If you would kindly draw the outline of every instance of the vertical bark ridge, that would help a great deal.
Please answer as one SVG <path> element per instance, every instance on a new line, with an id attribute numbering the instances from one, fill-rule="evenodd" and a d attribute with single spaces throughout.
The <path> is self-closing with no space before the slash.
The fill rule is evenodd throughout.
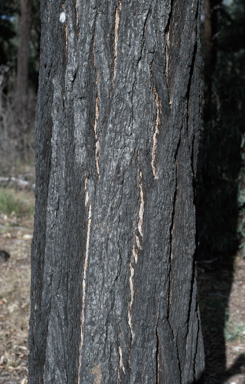
<path id="1" fill-rule="evenodd" d="M 85 257 L 83 273 L 83 277 L 82 296 L 82 301 L 81 322 L 81 329 L 80 346 L 79 363 L 78 380 L 78 384 L 80 384 L 81 368 L 81 361 L 82 357 L 81 354 L 83 343 L 84 323 L 84 315 L 86 300 L 86 279 L 88 262 L 89 248 L 90 240 L 91 220 L 91 203 L 89 203 L 88 213 L 87 226 L 87 233 L 86 246 Z M 85 203 L 86 205 L 86 200 Z"/>

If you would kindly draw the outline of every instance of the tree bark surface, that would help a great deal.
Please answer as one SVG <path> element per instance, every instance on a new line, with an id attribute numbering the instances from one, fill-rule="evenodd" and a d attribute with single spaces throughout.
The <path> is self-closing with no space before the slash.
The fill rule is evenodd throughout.
<path id="1" fill-rule="evenodd" d="M 36 208 L 32 255 L 31 311 L 29 345 L 29 383 L 128 384 L 190 384 L 198 381 L 204 369 L 204 355 L 200 319 L 196 296 L 196 282 L 194 262 L 195 242 L 195 215 L 193 181 L 196 169 L 199 129 L 201 88 L 200 75 L 199 0 L 194 0 L 86 1 L 41 0 L 42 25 L 40 79 L 36 124 Z"/>

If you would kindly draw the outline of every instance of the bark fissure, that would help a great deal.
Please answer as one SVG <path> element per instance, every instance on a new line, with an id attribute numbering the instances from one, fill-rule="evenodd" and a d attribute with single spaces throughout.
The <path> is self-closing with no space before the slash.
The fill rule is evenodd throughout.
<path id="1" fill-rule="evenodd" d="M 199 380 L 200 372 L 196 372 L 196 367 L 198 350 L 199 342 L 200 325 L 200 320 L 198 314 L 197 317 L 197 334 L 195 348 L 194 357 L 194 361 L 193 366 L 195 382 L 198 380 Z M 197 307 L 196 309 L 196 313 L 198 313 L 197 311 Z"/>
<path id="2" fill-rule="evenodd" d="M 186 337 L 188 337 L 190 324 L 191 312 L 192 308 L 193 294 L 195 279 L 195 262 L 193 259 L 193 266 L 192 271 L 193 269 L 192 276 L 190 290 L 190 294 L 188 307 L 187 322 L 186 321 L 187 326 L 186 333 Z"/>
<path id="3" fill-rule="evenodd" d="M 79 363 L 78 378 L 78 384 L 80 384 L 81 371 L 82 351 L 84 336 L 84 331 L 85 311 L 86 291 L 86 286 L 87 270 L 88 266 L 89 248 L 90 240 L 91 220 L 91 203 L 89 202 L 88 212 L 87 223 L 87 236 L 86 245 L 85 258 L 83 270 L 83 274 L 82 293 L 82 305 L 81 318 L 81 322 L 80 326 L 81 328 L 80 349 Z"/>
<path id="4" fill-rule="evenodd" d="M 94 125 L 95 143 L 95 158 L 96 168 L 98 176 L 99 179 L 100 177 L 99 163 L 100 155 L 100 144 L 97 131 L 97 127 L 99 118 L 99 104 L 98 87 L 97 90 L 95 105 L 95 118 Z M 97 73 L 97 78 L 96 85 L 98 84 L 98 75 Z M 97 68 L 96 71 L 97 72 Z"/>
<path id="5" fill-rule="evenodd" d="M 98 80 L 99 82 L 98 75 L 98 70 L 96 64 L 96 54 L 95 56 L 96 41 L 95 34 L 94 36 L 93 48 L 94 60 L 94 65 L 96 72 L 96 84 L 97 92 L 96 90 L 95 110 L 94 130 L 95 138 L 95 160 L 98 179 L 100 179 L 99 161 L 100 157 L 100 143 L 98 135 L 97 129 L 99 118 L 99 95 Z M 95 24 L 96 26 L 96 22 L 95 20 Z"/>
<path id="6" fill-rule="evenodd" d="M 160 355 L 159 346 L 159 337 L 157 329 L 157 326 L 156 328 L 156 338 L 157 342 L 156 347 L 156 369 L 157 367 L 156 372 L 156 384 L 160 384 L 159 380 L 160 376 L 159 374 L 160 370 L 160 363 L 159 359 L 160 361 L 159 353 Z"/>
<path id="7" fill-rule="evenodd" d="M 170 24 L 172 13 L 172 6 L 173 0 L 171 0 L 171 6 L 168 19 L 167 25 L 165 31 L 166 38 L 165 49 L 165 75 L 167 86 L 168 88 L 169 83 L 168 79 L 169 67 L 169 58 L 170 40 Z M 173 101 L 169 101 L 170 106 L 172 102 Z M 169 91 L 168 93 L 168 98 L 169 96 Z"/>
<path id="8" fill-rule="evenodd" d="M 174 236 L 175 216 L 175 210 L 176 206 L 178 189 L 177 178 L 177 155 L 180 143 L 180 140 L 179 142 L 176 150 L 175 157 L 175 183 L 173 197 L 173 201 L 172 205 L 173 207 L 171 215 L 170 235 L 170 239 L 169 262 L 169 271 L 168 273 L 169 277 L 168 298 L 168 309 L 167 318 L 169 322 L 170 314 L 171 303 L 172 289 L 172 269 L 171 271 L 172 266 L 172 262 L 174 257 L 173 250 L 174 240 L 175 240 Z"/>

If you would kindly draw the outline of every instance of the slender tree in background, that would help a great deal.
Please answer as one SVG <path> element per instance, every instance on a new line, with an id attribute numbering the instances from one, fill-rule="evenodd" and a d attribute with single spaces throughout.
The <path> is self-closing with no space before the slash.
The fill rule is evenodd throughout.
<path id="1" fill-rule="evenodd" d="M 220 0 L 205 0 L 203 31 L 202 35 L 204 64 L 204 85 L 203 130 L 200 143 L 197 178 L 197 221 L 199 249 L 205 252 L 207 257 L 213 258 L 213 254 L 235 252 L 237 245 L 237 229 L 238 207 L 237 201 L 239 172 L 241 167 L 241 137 L 244 131 L 245 118 L 244 113 L 244 67 L 245 48 L 244 41 L 245 9 L 243 0 L 234 0 L 229 7 L 225 7 Z"/>
<path id="2" fill-rule="evenodd" d="M 203 70 L 205 87 L 204 88 L 204 99 L 205 103 L 204 112 L 203 118 L 205 123 L 210 119 L 210 100 L 212 96 L 212 86 L 213 74 L 215 67 L 217 56 L 217 49 L 218 25 L 218 13 L 222 0 L 204 0 L 204 27 L 203 36 L 204 66 Z"/>
<path id="3" fill-rule="evenodd" d="M 17 116 L 20 120 L 26 112 L 28 99 L 27 98 L 28 73 L 29 53 L 30 37 L 31 15 L 31 6 L 32 0 L 21 0 L 20 4 L 21 4 L 20 24 L 19 41 L 18 52 L 17 69 L 16 90 L 15 101 L 16 105 L 15 109 Z"/>
<path id="4" fill-rule="evenodd" d="M 189 384 L 199 381 L 204 369 L 204 353 L 199 313 L 196 295 L 196 279 L 193 258 L 195 250 L 195 209 L 193 201 L 193 180 L 196 170 L 199 129 L 201 88 L 200 75 L 199 0 L 175 0 L 109 1 L 41 0 L 42 36 L 38 102 L 36 120 L 36 202 L 35 225 L 32 249 L 32 273 L 29 348 L 29 383 L 61 383 Z"/>
<path id="5" fill-rule="evenodd" d="M 13 48 L 13 44 L 11 44 L 11 39 L 15 36 L 15 32 L 13 27 L 13 23 L 11 23 L 11 18 L 13 17 L 15 10 L 15 5 L 10 2 L 5 1 L 0 3 L 0 32 L 1 30 L 0 37 L 0 65 L 5 65 L 12 58 L 14 49 Z"/>

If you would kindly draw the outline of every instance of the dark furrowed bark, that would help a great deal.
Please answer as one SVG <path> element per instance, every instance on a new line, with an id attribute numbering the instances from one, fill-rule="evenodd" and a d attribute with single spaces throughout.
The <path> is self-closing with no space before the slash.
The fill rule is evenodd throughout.
<path id="1" fill-rule="evenodd" d="M 37 147 L 37 199 L 32 257 L 32 305 L 30 321 L 29 383 L 36 383 L 132 383 L 195 383 L 202 375 L 204 358 L 197 300 L 193 258 L 195 249 L 195 211 L 193 201 L 193 174 L 196 168 L 200 105 L 200 69 L 198 1 L 118 1 L 55 1 L 42 1 L 42 47 L 38 110 L 36 127 Z"/>

